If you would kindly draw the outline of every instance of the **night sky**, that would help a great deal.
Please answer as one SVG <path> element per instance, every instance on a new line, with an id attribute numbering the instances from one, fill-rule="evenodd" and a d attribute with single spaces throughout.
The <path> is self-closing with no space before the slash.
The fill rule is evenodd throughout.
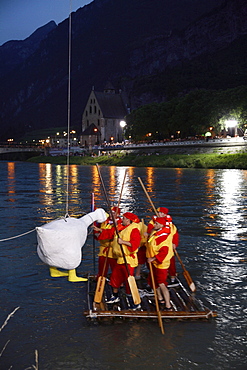
<path id="1" fill-rule="evenodd" d="M 10 40 L 23 40 L 29 36 L 38 28 L 53 20 L 58 24 L 65 19 L 69 17 L 70 10 L 75 11 L 79 8 L 94 1 L 92 0 L 0 0 L 0 45 Z"/>

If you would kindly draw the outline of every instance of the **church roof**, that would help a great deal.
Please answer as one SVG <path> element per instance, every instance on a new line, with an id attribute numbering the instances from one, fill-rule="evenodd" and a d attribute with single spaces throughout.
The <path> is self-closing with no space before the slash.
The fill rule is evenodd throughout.
<path id="1" fill-rule="evenodd" d="M 111 90 L 115 92 L 115 88 L 114 87 L 110 81 L 107 81 L 106 86 L 105 84 L 104 90 Z"/>
<path id="2" fill-rule="evenodd" d="M 98 129 L 94 123 L 93 123 L 88 126 L 90 127 L 88 127 L 83 131 L 81 135 L 86 135 L 84 136 L 91 135 L 98 135 L 100 134 L 100 130 Z"/>
<path id="3" fill-rule="evenodd" d="M 95 96 L 97 100 L 103 115 L 106 118 L 113 118 L 117 119 L 124 118 L 127 114 L 128 113 L 126 108 L 123 102 L 122 98 L 120 94 L 115 94 L 100 92 L 96 92 L 95 90 Z"/>

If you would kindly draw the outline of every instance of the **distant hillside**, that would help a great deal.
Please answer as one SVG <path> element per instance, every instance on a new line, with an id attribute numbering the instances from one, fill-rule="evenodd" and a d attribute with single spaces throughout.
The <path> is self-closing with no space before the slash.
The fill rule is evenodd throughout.
<path id="1" fill-rule="evenodd" d="M 45 39 L 50 31 L 56 28 L 56 24 L 53 20 L 45 25 L 39 28 L 34 32 L 29 37 L 22 41 L 19 40 L 9 41 L 3 44 L 0 48 L 0 77 L 8 73 L 12 70 L 30 57 L 40 46 L 41 41 Z"/>
<path id="2" fill-rule="evenodd" d="M 199 87 L 208 88 L 224 88 L 233 87 L 246 82 L 247 71 L 245 50 L 247 30 L 247 6 L 245 0 L 210 0 L 206 1 L 194 0 L 96 0 L 72 14 L 71 119 L 73 126 L 80 126 L 82 112 L 92 86 L 99 90 L 103 89 L 106 81 L 110 80 L 115 87 L 125 90 L 129 98 L 132 109 L 146 103 L 165 100 Z M 45 26 L 43 35 L 27 49 L 27 39 L 18 44 L 18 51 L 5 49 L 14 42 L 7 43 L 0 47 L 0 114 L 1 140 L 11 137 L 16 138 L 26 132 L 42 128 L 66 126 L 67 122 L 68 57 L 68 19 L 56 26 L 54 21 Z"/>

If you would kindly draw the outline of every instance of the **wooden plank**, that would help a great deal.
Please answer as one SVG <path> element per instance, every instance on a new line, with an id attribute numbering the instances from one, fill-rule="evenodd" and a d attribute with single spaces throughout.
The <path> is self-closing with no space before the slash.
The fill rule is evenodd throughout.
<path id="1" fill-rule="evenodd" d="M 153 319 L 157 319 L 157 312 L 153 312 L 135 311 L 94 311 L 96 312 L 84 311 L 84 315 L 89 318 L 107 317 L 112 318 L 112 317 L 133 318 L 140 318 Z M 172 312 L 174 311 L 161 312 L 161 317 L 168 319 L 209 319 L 215 317 L 217 317 L 217 313 L 214 311 L 208 310 L 201 312 Z"/>

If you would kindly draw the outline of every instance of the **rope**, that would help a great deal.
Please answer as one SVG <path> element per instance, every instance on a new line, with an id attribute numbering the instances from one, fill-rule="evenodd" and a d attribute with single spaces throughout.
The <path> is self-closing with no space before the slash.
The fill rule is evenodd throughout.
<path id="1" fill-rule="evenodd" d="M 22 234 L 20 234 L 16 236 L 11 237 L 3 239 L 0 239 L 0 242 L 6 241 L 21 237 L 30 233 L 36 230 L 37 229 L 33 229 L 29 231 Z"/>
<path id="2" fill-rule="evenodd" d="M 0 239 L 0 242 L 6 241 L 21 237 L 26 235 L 34 231 L 36 231 L 36 227 L 35 229 L 33 229 L 27 232 L 11 237 L 3 239 Z M 64 220 L 66 222 L 67 222 L 66 218 L 68 217 L 64 216 L 63 217 L 59 217 L 53 220 L 54 221 L 63 219 L 61 220 Z"/>
<path id="3" fill-rule="evenodd" d="M 69 153 L 70 145 L 70 120 L 71 100 L 71 32 L 72 6 L 72 0 L 70 0 L 70 5 L 69 26 L 69 51 L 68 74 L 68 118 L 67 116 L 68 123 L 67 132 L 68 130 L 67 143 L 67 178 L 66 199 L 66 212 L 65 217 L 69 216 L 68 215 L 69 207 L 69 163 L 70 151 Z"/>

